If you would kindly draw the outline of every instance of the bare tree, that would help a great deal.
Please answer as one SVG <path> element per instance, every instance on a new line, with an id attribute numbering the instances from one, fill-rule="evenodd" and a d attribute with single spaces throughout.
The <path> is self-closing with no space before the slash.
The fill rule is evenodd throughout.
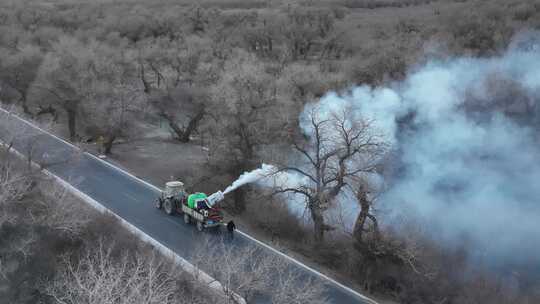
<path id="1" fill-rule="evenodd" d="M 22 174 L 15 169 L 10 159 L 9 146 L 3 146 L 6 150 L 2 149 L 0 157 L 1 157 L 0 170 L 0 227 L 5 223 L 13 223 L 16 218 L 14 214 L 9 212 L 10 205 L 14 202 L 18 201 L 28 194 L 28 191 L 31 187 L 31 178 L 26 174 Z"/>
<path id="2" fill-rule="evenodd" d="M 240 295 L 248 302 L 256 295 L 261 294 L 269 296 L 272 304 L 307 303 L 323 304 L 328 303 L 324 294 L 325 288 L 321 282 L 300 272 L 292 265 L 273 253 L 265 252 L 261 247 L 250 245 L 239 247 L 222 241 L 211 240 L 207 237 L 194 251 L 195 266 L 206 271 L 222 284 L 222 290 L 228 299 L 228 303 L 238 303 L 235 293 Z"/>
<path id="3" fill-rule="evenodd" d="M 309 134 L 309 140 L 299 139 L 293 140 L 294 148 L 297 153 L 304 161 L 301 166 L 284 166 L 279 170 L 296 173 L 305 178 L 309 182 L 304 185 L 297 185 L 290 187 L 286 185 L 278 185 L 274 193 L 294 193 L 304 198 L 314 225 L 314 237 L 317 242 L 322 241 L 325 232 L 333 228 L 325 223 L 324 212 L 330 207 L 337 196 L 347 184 L 349 180 L 363 173 L 374 171 L 386 146 L 381 137 L 374 133 L 370 121 L 354 119 L 345 112 L 331 114 L 327 117 L 322 117 L 318 113 L 318 109 L 313 108 L 306 119 L 306 123 Z"/>
<path id="4" fill-rule="evenodd" d="M 240 25 L 246 20 L 255 26 L 244 26 L 241 34 L 248 49 L 261 57 L 270 57 L 276 55 L 275 49 L 277 46 L 277 41 L 279 37 L 279 25 L 281 20 L 277 19 L 265 18 L 261 20 L 257 20 L 257 15 L 251 16 L 247 15 L 238 21 Z"/>
<path id="5" fill-rule="evenodd" d="M 354 193 L 357 201 L 360 206 L 360 211 L 356 219 L 353 229 L 353 237 L 355 242 L 355 246 L 362 246 L 364 239 L 364 234 L 367 232 L 372 232 L 375 238 L 379 238 L 380 234 L 379 228 L 378 221 L 373 212 L 373 203 L 375 198 L 368 196 L 370 190 L 368 184 L 363 179 L 359 178 L 357 183 L 358 184 L 352 187 L 355 187 Z M 372 222 L 370 226 L 368 222 Z"/>
<path id="6" fill-rule="evenodd" d="M 285 143 L 286 136 L 287 118 L 293 115 L 291 111 L 287 112 L 290 106 L 278 98 L 277 88 L 259 60 L 252 55 L 245 59 L 226 67 L 227 71 L 213 88 L 212 93 L 212 101 L 208 110 L 210 118 L 205 126 L 211 138 L 210 147 L 210 162 L 217 170 L 235 177 L 249 170 L 258 165 L 261 155 L 269 145 Z M 245 188 L 234 191 L 235 208 L 239 211 L 245 210 Z"/>
<path id="7" fill-rule="evenodd" d="M 263 291 L 268 285 L 269 278 L 267 272 L 269 265 L 268 260 L 264 259 L 260 249 L 254 246 L 250 246 L 241 248 L 227 244 L 222 241 L 215 242 L 206 237 L 203 242 L 194 250 L 194 265 L 198 268 L 208 272 L 208 274 L 221 283 L 223 293 L 227 296 L 228 303 L 239 303 L 236 294 L 242 296 L 247 302 L 254 295 Z"/>
<path id="8" fill-rule="evenodd" d="M 192 10 L 192 15 L 190 19 L 192 23 L 192 31 L 196 33 L 197 32 L 204 32 L 205 28 L 205 26 L 208 22 L 203 13 L 201 7 L 197 7 Z"/>
<path id="9" fill-rule="evenodd" d="M 211 29 L 213 24 L 219 15 L 220 11 L 215 9 L 205 9 L 198 6 L 192 6 L 187 13 L 187 17 L 191 22 L 191 31 L 194 33 L 201 33 L 206 32 L 210 27 Z"/>
<path id="10" fill-rule="evenodd" d="M 47 18 L 48 14 L 48 10 L 37 8 L 39 7 L 25 7 L 25 9 L 17 11 L 16 15 L 16 19 L 26 30 L 33 31 L 37 30 L 40 24 Z"/>
<path id="11" fill-rule="evenodd" d="M 322 40 L 333 31 L 334 25 L 334 17 L 331 12 L 327 10 L 299 9 L 295 9 L 288 12 L 288 18 L 287 22 L 282 23 L 281 33 L 284 38 L 285 44 L 291 60 L 307 59 L 311 55 L 316 47 L 321 44 Z"/>
<path id="12" fill-rule="evenodd" d="M 166 120 L 174 135 L 175 139 L 181 142 L 186 143 L 190 141 L 191 137 L 198 129 L 199 125 L 207 113 L 208 97 L 199 89 L 191 87 L 184 87 L 180 86 L 168 89 L 161 94 L 156 92 L 151 99 L 152 105 L 157 109 L 158 115 Z M 181 121 L 186 121 L 182 125 Z"/>
<path id="13" fill-rule="evenodd" d="M 14 186 L 20 181 L 16 174 L 12 170 L 11 165 L 8 154 L 2 151 L 2 163 L 0 166 L 0 202 L 5 203 L 15 198 L 20 197 L 22 191 L 18 187 Z M 1 147 L 4 148 L 4 146 Z"/>
<path id="14" fill-rule="evenodd" d="M 51 296 L 54 302 L 64 304 L 86 303 L 90 304 L 113 303 L 146 303 L 150 304 L 173 303 L 185 303 L 177 285 L 179 278 L 179 269 L 164 261 L 156 252 L 152 252 L 148 257 L 139 252 L 135 253 L 124 251 L 119 256 L 115 256 L 112 243 L 99 239 L 97 244 L 88 244 L 81 256 L 65 256 L 61 257 L 59 270 L 53 280 L 45 284 L 46 293 Z"/>
<path id="15" fill-rule="evenodd" d="M 64 186 L 57 183 L 53 180 L 47 182 L 43 181 L 39 184 L 40 189 L 43 194 L 43 199 L 37 199 L 34 201 L 39 212 L 29 214 L 34 223 L 38 225 L 48 227 L 57 234 L 64 236 L 71 239 L 75 239 L 81 235 L 89 222 L 93 213 L 88 207 L 77 202 Z"/>
<path id="16" fill-rule="evenodd" d="M 131 63 L 135 60 L 123 52 L 118 53 L 109 46 L 95 42 L 83 43 L 73 38 L 62 37 L 54 47 L 54 51 L 46 56 L 38 77 L 33 86 L 36 101 L 40 104 L 41 111 L 53 114 L 57 111 L 52 105 L 63 110 L 66 114 L 70 139 L 75 140 L 78 136 L 78 131 L 84 123 L 90 131 L 105 137 L 105 143 L 106 153 L 110 153 L 114 142 L 118 137 L 126 135 L 128 130 L 133 130 L 135 118 L 129 115 L 134 113 L 142 103 L 142 89 L 138 81 L 136 66 Z"/>
<path id="17" fill-rule="evenodd" d="M 113 145 L 118 138 L 122 137 L 127 138 L 136 134 L 139 129 L 137 114 L 141 113 L 144 106 L 144 100 L 143 87 L 141 87 L 137 79 L 136 67 L 129 62 L 133 59 L 123 55 L 115 56 L 110 50 L 106 49 L 101 51 L 101 55 L 96 58 L 96 62 L 101 72 L 97 80 L 96 88 L 92 97 L 84 105 L 83 109 L 86 115 L 87 132 L 94 137 L 100 136 L 104 136 L 104 154 L 111 154 Z M 105 60 L 106 57 L 112 60 Z"/>
<path id="18" fill-rule="evenodd" d="M 22 106 L 23 110 L 26 114 L 32 114 L 27 103 L 27 96 L 29 88 L 35 78 L 43 57 L 39 49 L 29 46 L 27 46 L 15 53 L 8 51 L 2 52 L 0 62 L 0 81 L 8 87 L 16 92 L 18 96 L 17 101 Z"/>
<path id="19" fill-rule="evenodd" d="M 306 275 L 297 271 L 291 270 L 291 266 L 288 262 L 278 261 L 276 257 L 273 260 L 273 266 L 271 269 L 273 281 L 271 289 L 271 298 L 273 304 L 301 304 L 305 303 L 316 304 L 325 304 L 330 302 L 324 294 L 325 286 L 319 279 L 310 276 L 306 278 Z"/>
<path id="20" fill-rule="evenodd" d="M 359 267 L 365 289 L 370 292 L 374 292 L 374 286 L 379 283 L 383 282 L 388 285 L 395 285 L 395 280 L 390 273 L 385 273 L 384 267 L 391 265 L 398 265 L 410 270 L 416 275 L 423 279 L 432 279 L 437 273 L 436 267 L 428 263 L 429 259 L 425 257 L 426 252 L 422 245 L 421 237 L 422 233 L 409 226 L 406 229 L 404 224 L 398 237 L 391 231 L 385 231 L 380 229 L 378 220 L 374 212 L 374 205 L 377 199 L 378 193 L 373 193 L 364 177 L 357 177 L 350 185 L 353 189 L 357 201 L 360 206 L 360 211 L 356 219 L 353 229 L 353 246 L 358 253 Z M 391 287 L 388 289 L 395 289 L 395 287 Z M 404 230 L 408 230 L 407 234 Z"/>
<path id="21" fill-rule="evenodd" d="M 30 175 L 25 173 L 12 162 L 10 152 L 11 146 L 0 144 L 1 149 L 0 154 L 0 230 L 7 224 L 14 225 L 19 222 L 20 216 L 14 210 L 18 203 L 28 195 L 29 191 L 32 187 L 32 179 Z M 7 278 L 8 271 L 4 265 L 10 260 L 13 255 L 19 255 L 26 259 L 29 255 L 31 251 L 31 246 L 36 239 L 35 233 L 27 233 L 15 237 L 8 235 L 2 237 L 9 239 L 8 243 L 2 240 L 2 250 L 0 250 L 0 278 Z"/>
<path id="22" fill-rule="evenodd" d="M 188 43 L 166 42 L 158 41 L 161 47 L 157 48 L 152 45 L 143 45 L 139 52 L 139 76 L 144 87 L 144 92 L 148 95 L 150 103 L 160 117 L 166 120 L 175 139 L 185 143 L 190 141 L 192 135 L 198 131 L 198 127 L 205 116 L 209 98 L 203 88 L 194 84 L 196 82 L 200 85 L 204 85 L 205 79 L 209 77 L 199 70 L 199 62 L 206 51 L 200 40 L 192 38 Z"/>
<path id="23" fill-rule="evenodd" d="M 216 140 L 216 145 L 221 145 L 228 150 L 232 165 L 242 167 L 240 173 L 253 167 L 256 156 L 261 147 L 273 141 L 277 142 L 285 134 L 283 129 L 286 125 L 285 117 L 281 115 L 286 105 L 279 100 L 277 89 L 270 75 L 266 73 L 265 68 L 254 56 L 246 54 L 247 58 L 238 62 L 234 62 L 226 68 L 228 72 L 223 76 L 213 89 L 212 95 L 212 106 L 211 110 L 216 123 L 210 127 Z"/>
<path id="24" fill-rule="evenodd" d="M 22 128 L 17 124 L 14 123 L 10 113 L 2 113 L 0 116 L 0 127 L 5 133 L 2 141 L 0 141 L 0 205 L 5 206 L 15 201 L 19 201 L 27 195 L 32 186 L 32 172 L 21 167 L 22 160 L 14 158 L 13 149 L 16 140 L 30 136 L 27 128 Z M 32 155 L 24 155 L 30 160 Z M 25 153 L 26 151 L 21 152 Z"/>
<path id="25" fill-rule="evenodd" d="M 54 51 L 46 55 L 37 77 L 36 81 L 33 86 L 36 101 L 39 105 L 45 103 L 49 105 L 53 103 L 64 111 L 67 117 L 69 134 L 70 140 L 75 140 L 77 135 L 77 121 L 80 114 L 80 106 L 88 98 L 91 93 L 93 80 L 97 71 L 91 60 L 91 47 L 83 44 L 73 38 L 67 38 L 63 37 L 54 47 Z"/>

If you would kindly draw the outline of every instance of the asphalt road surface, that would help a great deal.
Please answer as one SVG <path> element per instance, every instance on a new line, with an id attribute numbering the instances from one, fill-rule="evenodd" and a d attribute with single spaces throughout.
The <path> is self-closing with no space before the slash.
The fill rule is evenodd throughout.
<path id="1" fill-rule="evenodd" d="M 12 143 L 14 148 L 24 155 L 32 155 L 33 161 L 46 164 L 49 171 L 72 185 L 164 245 L 191 262 L 193 255 L 192 249 L 201 241 L 201 232 L 197 231 L 193 225 L 184 224 L 182 218 L 178 216 L 169 216 L 154 207 L 153 202 L 158 195 L 158 190 L 122 171 L 118 170 L 91 156 L 69 145 L 63 141 L 24 122 L 15 115 L 11 115 L 0 109 L 0 140 L 7 144 Z M 319 276 L 305 267 L 291 262 L 286 257 L 279 257 L 294 271 L 302 272 L 301 280 L 309 276 L 323 281 L 326 286 L 325 294 L 332 303 L 340 304 L 359 303 L 374 303 L 340 284 Z M 232 243 L 237 246 L 260 245 L 251 239 L 237 233 Z M 260 303 L 268 302 L 266 297 L 261 296 L 254 301 Z M 210 238 L 217 238 L 222 236 L 216 234 L 202 232 Z M 266 247 L 262 247 L 265 253 L 271 255 L 276 253 Z"/>

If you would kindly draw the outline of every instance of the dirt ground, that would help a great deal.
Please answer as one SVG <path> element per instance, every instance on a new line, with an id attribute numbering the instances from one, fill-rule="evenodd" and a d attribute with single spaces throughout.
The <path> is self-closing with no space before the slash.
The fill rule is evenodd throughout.
<path id="1" fill-rule="evenodd" d="M 145 138 L 147 139 L 121 143 L 114 146 L 113 154 L 109 155 L 110 160 L 125 167 L 139 177 L 161 187 L 166 182 L 172 180 L 181 180 L 189 186 L 193 185 L 196 178 L 200 176 L 206 162 L 206 152 L 202 147 L 191 144 L 177 144 L 169 140 L 158 138 Z M 92 145 L 93 151 L 96 145 Z"/>

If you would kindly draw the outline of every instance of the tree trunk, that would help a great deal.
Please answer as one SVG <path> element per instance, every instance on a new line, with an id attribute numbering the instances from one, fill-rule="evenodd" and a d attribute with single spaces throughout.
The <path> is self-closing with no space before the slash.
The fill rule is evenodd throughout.
<path id="1" fill-rule="evenodd" d="M 369 248 L 368 244 L 364 240 L 365 225 L 368 219 L 371 205 L 364 190 L 359 190 L 356 195 L 356 197 L 361 208 L 360 212 L 355 222 L 353 233 L 353 237 L 354 241 L 353 245 L 359 254 L 358 256 L 359 260 L 358 269 L 362 276 L 362 280 L 364 285 L 364 289 L 371 293 L 373 285 L 375 267 L 376 263 L 376 259 Z"/>
<path id="2" fill-rule="evenodd" d="M 21 93 L 21 97 L 20 100 L 23 110 L 24 113 L 32 116 L 33 114 L 31 113 L 27 104 L 27 100 L 26 93 Z"/>
<path id="3" fill-rule="evenodd" d="M 144 93 L 149 94 L 151 91 L 151 87 L 150 83 L 146 80 L 145 70 L 144 69 L 144 65 L 143 63 L 139 63 L 141 68 L 140 73 L 140 77 L 143 84 L 144 89 Z"/>
<path id="4" fill-rule="evenodd" d="M 68 125 L 70 140 L 73 141 L 75 140 L 76 136 L 76 111 L 73 109 L 66 109 L 67 114 L 68 118 Z"/>
<path id="5" fill-rule="evenodd" d="M 174 121 L 174 117 L 171 116 L 165 113 L 161 113 L 161 116 L 167 120 L 170 128 L 172 129 L 175 134 L 175 139 L 183 143 L 186 143 L 190 141 L 190 137 L 192 133 L 196 130 L 199 123 L 205 115 L 204 109 L 202 109 L 192 118 L 190 120 L 187 127 L 185 128 L 180 127 L 180 125 Z"/>
<path id="6" fill-rule="evenodd" d="M 182 128 L 175 122 L 174 121 L 170 116 L 166 115 L 162 115 L 168 122 L 169 127 L 172 129 L 176 136 L 177 139 L 180 133 L 181 135 L 183 132 Z"/>
<path id="7" fill-rule="evenodd" d="M 324 217 L 320 208 L 318 208 L 312 204 L 310 204 L 310 211 L 311 217 L 313 221 L 314 227 L 314 238 L 317 243 L 321 243 L 324 239 L 324 234 L 326 227 L 326 226 L 324 222 Z"/>
<path id="8" fill-rule="evenodd" d="M 190 137 L 193 132 L 196 131 L 198 125 L 204 116 L 205 112 L 204 109 L 200 109 L 197 114 L 192 118 L 190 120 L 187 127 L 183 129 L 181 133 L 176 132 L 178 137 L 177 139 L 181 142 L 186 143 L 190 141 Z"/>
<path id="9" fill-rule="evenodd" d="M 363 233 L 365 230 L 365 224 L 367 219 L 369 215 L 370 208 L 370 204 L 367 198 L 365 191 L 359 190 L 356 195 L 356 197 L 361 208 L 360 212 L 355 222 L 353 233 L 353 237 L 355 241 L 355 246 L 361 247 L 363 240 Z"/>
<path id="10" fill-rule="evenodd" d="M 355 242 L 355 246 L 363 243 L 363 236 L 364 228 L 368 213 L 368 211 L 362 208 L 355 222 L 355 223 L 353 231 L 353 237 Z"/>
<path id="11" fill-rule="evenodd" d="M 110 137 L 109 135 L 104 143 L 104 154 L 111 154 L 114 141 L 116 139 L 116 135 L 111 135 Z"/>

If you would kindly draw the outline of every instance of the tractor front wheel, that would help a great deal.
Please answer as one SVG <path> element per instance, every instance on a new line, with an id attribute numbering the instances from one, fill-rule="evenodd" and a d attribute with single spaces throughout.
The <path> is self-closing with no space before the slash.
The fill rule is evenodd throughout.
<path id="1" fill-rule="evenodd" d="M 190 218 L 189 214 L 185 213 L 184 214 L 184 221 L 186 224 L 190 224 Z"/>
<path id="2" fill-rule="evenodd" d="M 168 199 L 166 199 L 164 203 L 164 208 L 165 212 L 169 215 L 173 215 L 174 213 L 174 208 L 172 200 Z"/>
<path id="3" fill-rule="evenodd" d="M 197 224 L 196 227 L 197 225 L 197 230 L 201 232 L 204 230 L 204 227 L 202 222 L 198 221 L 197 220 Z"/>
<path id="4" fill-rule="evenodd" d="M 161 209 L 162 207 L 162 202 L 161 198 L 157 198 L 155 202 L 155 206 L 157 209 Z"/>

